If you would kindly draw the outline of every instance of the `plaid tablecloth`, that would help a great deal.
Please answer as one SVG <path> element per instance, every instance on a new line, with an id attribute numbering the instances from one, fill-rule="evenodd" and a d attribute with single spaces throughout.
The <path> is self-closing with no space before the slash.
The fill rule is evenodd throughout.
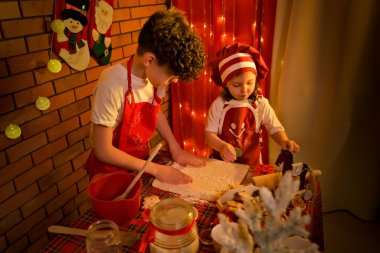
<path id="1" fill-rule="evenodd" d="M 306 210 L 311 217 L 311 222 L 307 229 L 310 231 L 310 239 L 319 245 L 321 250 L 323 251 L 323 236 L 322 219 L 321 196 L 319 182 L 318 183 L 318 190 L 316 195 L 307 204 Z M 69 253 L 79 252 L 86 253 L 85 237 L 59 234 L 53 237 L 49 244 L 42 249 L 42 253 L 52 252 Z M 199 217 L 197 223 L 198 231 L 200 232 L 204 229 L 210 227 L 215 219 L 218 210 L 214 202 L 193 203 L 199 213 Z M 164 199 L 174 197 L 180 197 L 177 194 L 165 191 L 152 187 L 152 177 L 148 175 L 143 175 L 141 178 L 143 182 L 142 193 L 142 199 L 146 196 L 152 195 L 157 195 L 160 199 Z M 98 220 L 95 213 L 90 209 L 82 215 L 71 226 L 75 228 L 87 229 L 92 223 Z M 146 231 L 148 224 L 142 221 L 141 212 L 136 220 L 132 221 L 131 224 L 122 226 L 119 229 L 123 231 L 132 231 L 142 234 Z M 131 247 L 123 246 L 123 252 L 138 252 L 139 241 L 138 241 Z M 199 252 L 215 252 L 212 245 L 205 245 L 201 243 Z M 155 160 L 156 162 L 167 163 L 165 156 L 158 155 Z M 149 247 L 146 248 L 149 252 Z"/>

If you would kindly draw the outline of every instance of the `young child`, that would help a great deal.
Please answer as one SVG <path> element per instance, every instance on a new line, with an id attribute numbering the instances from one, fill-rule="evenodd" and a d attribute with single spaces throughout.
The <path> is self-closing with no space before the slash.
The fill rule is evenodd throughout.
<path id="1" fill-rule="evenodd" d="M 260 146 L 261 132 L 261 127 L 264 126 L 273 139 L 283 148 L 293 152 L 298 152 L 300 148 L 297 143 L 289 139 L 283 127 L 277 118 L 267 99 L 258 94 L 258 82 L 266 76 L 268 69 L 264 61 L 257 50 L 247 45 L 239 43 L 227 46 L 218 52 L 215 60 L 211 62 L 212 74 L 213 81 L 218 85 L 224 88 L 224 94 L 216 99 L 212 104 L 209 110 L 205 133 L 206 140 L 210 147 L 217 152 L 213 157 L 218 157 L 228 162 L 236 162 L 250 165 L 251 167 L 255 166 L 261 162 Z"/>
<path id="2" fill-rule="evenodd" d="M 155 130 L 159 132 L 168 145 L 174 161 L 182 165 L 204 166 L 205 162 L 200 158 L 182 150 L 176 141 L 165 116 L 160 109 L 161 101 L 165 94 L 165 87 L 180 78 L 184 81 L 195 79 L 203 68 L 205 61 L 205 55 L 202 41 L 190 27 L 182 12 L 172 8 L 171 9 L 154 13 L 144 25 L 139 35 L 137 53 L 129 59 L 126 63 L 114 65 L 104 70 L 98 81 L 94 96 L 92 118 L 92 133 L 93 149 L 85 166 L 91 178 L 98 173 L 112 172 L 118 169 L 138 170 L 142 168 L 149 155 L 148 143 Z M 190 183 L 192 179 L 179 170 L 169 166 L 150 163 L 145 171 L 161 181 L 174 184 Z"/>

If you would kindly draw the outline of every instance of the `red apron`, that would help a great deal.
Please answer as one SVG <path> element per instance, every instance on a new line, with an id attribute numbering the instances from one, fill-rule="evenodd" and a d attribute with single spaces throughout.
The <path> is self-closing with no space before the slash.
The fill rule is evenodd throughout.
<path id="1" fill-rule="evenodd" d="M 260 129 L 256 124 L 261 124 L 256 121 L 253 107 L 242 106 L 238 104 L 234 105 L 233 103 L 230 104 L 227 102 L 224 107 L 223 112 L 224 117 L 222 118 L 221 129 L 219 127 L 219 132 L 218 136 L 223 140 L 229 143 L 233 146 L 242 150 L 242 155 L 236 159 L 237 163 L 247 164 L 253 167 L 260 163 L 260 159 L 261 147 L 260 142 L 261 138 Z M 217 152 L 216 156 L 221 156 Z"/>
<path id="2" fill-rule="evenodd" d="M 128 61 L 127 65 L 128 75 L 128 89 L 125 95 L 124 109 L 122 122 L 114 129 L 113 136 L 112 145 L 121 150 L 135 157 L 142 159 L 146 159 L 149 155 L 149 148 L 148 143 L 152 136 L 156 128 L 160 107 L 162 100 L 157 95 L 157 89 L 154 87 L 154 97 L 152 102 L 145 102 L 135 103 L 134 94 L 133 96 L 131 81 L 131 70 L 133 55 Z M 88 172 L 90 179 L 97 173 L 104 173 L 113 172 L 118 169 L 116 166 L 104 163 L 97 159 L 93 150 L 92 150 L 84 167 Z"/>

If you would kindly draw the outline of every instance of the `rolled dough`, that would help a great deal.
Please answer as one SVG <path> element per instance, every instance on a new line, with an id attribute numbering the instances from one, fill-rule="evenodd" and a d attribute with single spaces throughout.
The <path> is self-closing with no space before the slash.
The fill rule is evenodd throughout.
<path id="1" fill-rule="evenodd" d="M 183 167 L 175 163 L 171 166 L 175 168 L 179 169 L 184 173 L 192 177 L 193 182 L 189 184 L 176 185 L 165 183 L 155 179 L 152 184 L 155 187 L 163 190 L 172 192 L 190 197 L 197 198 L 205 200 L 214 201 L 225 192 L 240 185 L 248 171 L 249 167 L 248 165 L 233 163 L 228 163 L 220 160 L 212 159 L 207 159 L 207 165 L 204 167 L 197 167 L 191 166 Z"/>

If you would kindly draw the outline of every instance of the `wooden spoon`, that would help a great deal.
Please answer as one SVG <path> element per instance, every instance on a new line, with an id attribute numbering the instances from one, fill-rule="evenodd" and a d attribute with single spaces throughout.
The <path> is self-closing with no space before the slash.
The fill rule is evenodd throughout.
<path id="1" fill-rule="evenodd" d="M 125 192 L 118 196 L 113 199 L 115 201 L 124 199 L 128 196 L 129 192 L 133 189 L 133 187 L 144 172 L 147 167 L 148 164 L 150 163 L 162 146 L 162 145 L 160 142 L 154 149 L 147 160 L 142 168 L 143 169 L 140 169 L 138 173 L 135 177 L 131 183 L 125 191 Z"/>
<path id="2" fill-rule="evenodd" d="M 73 235 L 86 237 L 87 230 L 83 229 L 74 228 L 62 226 L 53 225 L 48 227 L 48 231 L 51 233 L 55 233 Z M 119 231 L 120 241 L 121 239 L 121 244 L 124 246 L 129 246 L 129 247 L 133 246 L 135 242 L 139 239 L 140 239 L 140 234 L 132 232 L 123 231 Z"/>

